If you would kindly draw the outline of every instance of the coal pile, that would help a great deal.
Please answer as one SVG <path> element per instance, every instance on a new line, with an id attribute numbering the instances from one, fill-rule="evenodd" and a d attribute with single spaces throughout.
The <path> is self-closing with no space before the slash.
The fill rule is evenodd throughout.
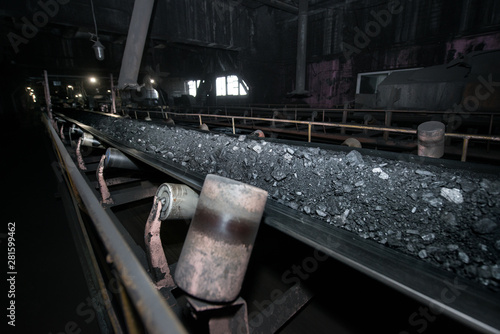
<path id="1" fill-rule="evenodd" d="M 356 151 L 345 152 L 267 142 L 244 135 L 237 137 L 164 126 L 143 121 L 108 117 L 75 111 L 67 115 L 98 130 L 130 147 L 155 155 L 159 159 L 178 164 L 189 170 L 203 175 L 211 173 L 241 181 L 267 190 L 273 200 L 332 225 L 352 232 L 365 239 L 380 243 L 466 278 L 496 291 L 500 290 L 500 176 L 464 170 L 449 169 L 412 162 L 391 160 L 369 155 L 363 155 Z"/>

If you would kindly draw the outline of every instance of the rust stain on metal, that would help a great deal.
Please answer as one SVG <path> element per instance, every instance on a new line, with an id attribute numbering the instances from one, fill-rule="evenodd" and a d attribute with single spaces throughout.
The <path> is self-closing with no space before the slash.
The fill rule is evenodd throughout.
<path id="1" fill-rule="evenodd" d="M 63 131 L 64 127 L 64 124 L 61 124 L 60 135 L 61 139 L 64 140 L 65 140 L 65 137 Z"/>
<path id="2" fill-rule="evenodd" d="M 165 288 L 171 288 L 175 287 L 175 284 L 171 274 L 163 248 L 160 236 L 161 223 L 160 216 L 162 204 L 155 195 L 154 199 L 154 203 L 147 221 L 145 229 L 145 242 L 148 258 L 155 282 L 154 283 L 158 289 Z"/>
<path id="3" fill-rule="evenodd" d="M 103 204 L 112 204 L 114 203 L 112 199 L 104 177 L 104 167 L 105 155 L 102 155 L 101 159 L 99 163 L 98 168 L 96 172 L 99 188 L 101 193 L 102 201 Z"/>
<path id="4" fill-rule="evenodd" d="M 175 274 L 175 280 L 179 287 L 193 296 L 211 302 L 231 302 L 237 298 L 247 269 L 248 263 L 267 199 L 267 191 L 236 181 L 214 175 L 208 175 L 205 180 L 191 225 L 178 262 Z"/>
<path id="5" fill-rule="evenodd" d="M 443 123 L 434 121 L 431 121 L 422 123 L 418 127 L 418 155 L 423 156 L 437 158 L 441 158 L 444 154 L 445 125 Z"/>
<path id="6" fill-rule="evenodd" d="M 87 170 L 87 169 L 83 160 L 83 158 L 81 154 L 81 149 L 80 151 L 81 146 L 82 138 L 80 138 L 77 143 L 76 152 L 77 159 L 78 163 L 78 166 L 80 170 Z"/>
<path id="7" fill-rule="evenodd" d="M 230 179 L 224 183 L 220 183 L 221 177 L 213 175 L 211 178 L 207 177 L 203 186 L 206 190 L 204 193 L 207 198 L 214 199 L 219 199 L 224 208 L 228 209 L 237 205 L 238 210 L 243 210 L 250 213 L 263 211 L 262 202 L 266 202 L 263 198 L 267 198 L 267 192 L 259 188 L 246 184 L 241 183 Z"/>
<path id="8" fill-rule="evenodd" d="M 246 271 L 247 258 L 249 259 L 253 247 L 242 245 L 233 245 L 220 241 L 211 238 L 201 234 L 195 233 L 187 240 L 177 267 L 175 275 L 178 285 L 185 291 L 194 296 L 208 301 L 217 302 L 226 302 L 233 301 L 239 294 Z M 189 259 L 188 265 L 179 265 L 185 259 Z M 183 279 L 179 282 L 181 276 Z"/>

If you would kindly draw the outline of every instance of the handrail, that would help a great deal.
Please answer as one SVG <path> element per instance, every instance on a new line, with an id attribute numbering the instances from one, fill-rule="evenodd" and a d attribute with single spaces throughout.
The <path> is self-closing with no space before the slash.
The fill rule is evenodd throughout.
<path id="1" fill-rule="evenodd" d="M 312 134 L 312 126 L 315 125 L 326 127 L 337 127 L 343 129 L 353 129 L 379 131 L 397 133 L 402 133 L 416 135 L 418 131 L 413 129 L 397 128 L 386 126 L 366 125 L 347 123 L 319 122 L 315 121 L 304 121 L 283 119 L 256 117 L 225 115 L 219 115 L 199 113 L 179 113 L 166 110 L 161 111 L 147 111 L 154 113 L 179 116 L 189 116 L 198 117 L 201 126 L 203 117 L 220 118 L 230 119 L 234 135 L 236 126 L 234 122 L 235 119 L 244 120 L 287 123 L 308 125 L 308 142 L 311 142 Z M 500 136 L 453 133 L 444 133 L 446 137 L 463 139 L 461 161 L 466 161 L 469 139 L 477 140 L 500 141 Z M 384 112 L 402 112 L 406 113 L 411 111 L 403 110 L 377 110 L 365 109 L 366 110 Z M 491 124 L 496 113 L 482 113 L 485 115 L 490 115 Z M 363 109 L 348 109 L 340 110 L 336 111 L 362 111 Z M 444 111 L 426 111 L 426 113 L 448 113 Z M 269 111 L 269 108 L 255 108 L 257 109 Z M 303 109 L 310 111 L 314 109 Z M 137 119 L 137 111 L 135 115 Z M 246 109 L 242 107 L 238 108 Z"/>
<path id="2" fill-rule="evenodd" d="M 119 273 L 125 287 L 143 321 L 149 333 L 186 333 L 184 328 L 159 292 L 153 284 L 151 279 L 104 209 L 81 174 L 45 115 L 43 120 L 55 144 L 72 183 L 76 188 L 105 246 Z"/>

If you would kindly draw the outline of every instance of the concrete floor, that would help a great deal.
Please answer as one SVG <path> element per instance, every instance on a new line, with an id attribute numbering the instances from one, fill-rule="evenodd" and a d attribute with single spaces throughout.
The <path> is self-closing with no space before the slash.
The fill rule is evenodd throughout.
<path id="1" fill-rule="evenodd" d="M 6 245 L 5 233 L 9 222 L 15 222 L 16 271 L 15 292 L 15 300 L 16 310 L 15 327 L 8 326 L 8 333 L 99 333 L 97 321 L 82 313 L 82 303 L 86 303 L 89 296 L 88 290 L 69 226 L 68 219 L 58 191 L 59 183 L 63 181 L 54 172 L 54 154 L 47 135 L 38 115 L 32 110 L 31 113 L 2 115 L 1 149 L 1 173 L 3 180 L 4 200 L 1 212 L 1 244 Z M 2 256 L 7 259 L 6 247 L 2 247 Z M 2 310 L 6 309 L 5 303 L 8 299 L 4 297 L 2 301 Z"/>

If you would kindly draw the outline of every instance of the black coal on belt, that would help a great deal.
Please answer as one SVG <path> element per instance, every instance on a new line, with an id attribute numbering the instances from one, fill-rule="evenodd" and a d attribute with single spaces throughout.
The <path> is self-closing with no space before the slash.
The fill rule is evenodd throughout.
<path id="1" fill-rule="evenodd" d="M 111 118 L 93 114 L 76 112 L 69 116 L 99 130 L 133 148 L 153 154 L 158 158 L 179 164 L 190 170 L 204 175 L 210 173 L 238 180 L 267 190 L 271 198 L 280 203 L 360 236 L 391 247 L 489 287 L 496 291 L 500 289 L 500 177 L 496 175 L 417 164 L 412 162 L 398 161 L 362 154 L 357 151 L 344 152 L 279 144 L 258 140 L 243 135 L 238 137 L 174 128 L 136 120 Z"/>

